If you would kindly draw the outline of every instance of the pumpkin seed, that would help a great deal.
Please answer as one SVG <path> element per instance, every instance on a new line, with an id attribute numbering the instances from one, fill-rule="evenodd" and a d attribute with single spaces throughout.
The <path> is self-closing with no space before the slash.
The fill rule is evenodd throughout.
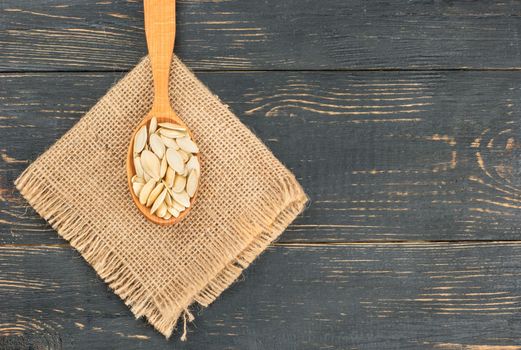
<path id="1" fill-rule="evenodd" d="M 172 198 L 170 194 L 168 193 L 167 194 L 165 197 L 165 202 L 168 206 L 172 206 L 173 204 Z M 168 192 L 168 188 L 167 191 Z"/>
<path id="2" fill-rule="evenodd" d="M 151 192 L 154 188 L 156 183 L 153 179 L 151 179 L 144 185 L 140 192 L 139 197 L 139 202 L 143 205 L 145 205 L 149 196 Z"/>
<path id="3" fill-rule="evenodd" d="M 169 166 L 177 172 L 179 173 L 183 173 L 185 166 L 181 155 L 175 150 L 171 148 L 170 148 L 166 150 L 166 155 L 167 161 Z"/>
<path id="4" fill-rule="evenodd" d="M 149 135 L 153 134 L 156 131 L 158 123 L 157 124 L 157 119 L 158 118 L 155 117 L 151 118 L 149 128 Z"/>
<path id="5" fill-rule="evenodd" d="M 177 218 L 180 214 L 180 212 L 174 208 L 173 207 L 169 207 L 168 210 L 169 213 L 173 216 Z"/>
<path id="6" fill-rule="evenodd" d="M 174 184 L 173 188 L 172 188 L 174 192 L 178 192 L 179 193 L 183 191 L 185 189 L 187 178 L 178 174 L 178 175 L 175 176 Z"/>
<path id="7" fill-rule="evenodd" d="M 164 188 L 164 187 L 163 183 L 158 183 L 154 188 L 147 199 L 146 205 L 144 206 L 149 207 L 155 202 L 155 201 L 162 192 Z"/>
<path id="8" fill-rule="evenodd" d="M 160 180 L 160 162 L 158 157 L 152 152 L 148 150 L 144 150 L 141 154 L 141 162 L 144 172 L 146 173 L 155 180 L 158 181 Z"/>
<path id="9" fill-rule="evenodd" d="M 196 144 L 187 136 L 184 137 L 178 138 L 177 137 L 176 141 L 180 148 L 186 152 L 191 153 L 196 153 L 200 152 Z"/>
<path id="10" fill-rule="evenodd" d="M 186 166 L 188 169 L 189 170 L 195 170 L 197 174 L 197 176 L 200 176 L 200 166 L 199 161 L 197 156 L 192 156 L 187 163 Z"/>
<path id="11" fill-rule="evenodd" d="M 171 138 L 180 138 L 186 136 L 185 132 L 163 128 L 160 128 L 159 131 L 160 134 L 166 137 Z"/>
<path id="12" fill-rule="evenodd" d="M 175 201 L 173 201 L 173 203 L 172 207 L 178 211 L 181 212 L 185 209 L 185 207 L 179 203 Z"/>
<path id="13" fill-rule="evenodd" d="M 167 190 L 170 196 L 172 197 L 174 192 L 173 193 L 172 189 L 165 185 L 165 187 Z M 172 200 L 173 202 L 173 199 Z"/>
<path id="14" fill-rule="evenodd" d="M 168 167 L 167 161 L 165 156 L 161 159 L 160 170 L 160 177 L 163 178 L 164 178 Z"/>
<path id="15" fill-rule="evenodd" d="M 133 149 L 134 153 L 140 153 L 143 149 L 145 146 L 147 139 L 147 130 L 146 125 L 143 125 L 136 134 L 134 140 L 134 145 Z"/>
<path id="16" fill-rule="evenodd" d="M 163 128 L 174 130 L 176 130 L 184 132 L 186 131 L 186 128 L 180 125 L 167 122 L 163 122 L 165 123 L 159 123 L 159 126 Z"/>
<path id="17" fill-rule="evenodd" d="M 150 137 L 149 143 L 152 150 L 157 156 L 160 159 L 162 159 L 164 155 L 165 151 L 165 146 L 162 141 L 160 136 L 156 134 L 151 134 Z"/>
<path id="18" fill-rule="evenodd" d="M 166 172 L 165 180 L 167 187 L 172 188 L 174 183 L 175 177 L 175 171 L 170 167 L 169 166 Z"/>
<path id="19" fill-rule="evenodd" d="M 141 183 L 145 184 L 145 182 L 143 178 L 139 177 L 136 175 L 135 175 L 131 178 L 131 182 L 134 183 Z"/>
<path id="20" fill-rule="evenodd" d="M 190 207 L 190 198 L 186 191 L 184 191 L 179 193 L 175 192 L 172 193 L 172 196 L 175 201 L 180 203 L 182 205 L 187 208 Z"/>
<path id="21" fill-rule="evenodd" d="M 157 216 L 162 217 L 164 217 L 166 215 L 167 211 L 167 207 L 165 203 L 163 202 L 162 202 L 157 210 Z"/>
<path id="22" fill-rule="evenodd" d="M 132 184 L 133 190 L 136 196 L 139 197 L 140 192 L 144 186 L 146 184 L 142 183 L 136 182 Z"/>
<path id="23" fill-rule="evenodd" d="M 140 157 L 138 156 L 134 158 L 134 168 L 137 176 L 139 177 L 143 177 L 144 173 L 142 166 Z"/>
<path id="24" fill-rule="evenodd" d="M 190 197 L 193 197 L 195 194 L 197 188 L 198 182 L 198 178 L 197 174 L 195 170 L 191 170 L 193 171 L 190 171 L 186 185 L 186 191 Z"/>
<path id="25" fill-rule="evenodd" d="M 175 149 L 176 150 L 180 149 L 177 143 L 174 139 L 166 137 L 162 135 L 161 134 L 161 139 L 166 147 Z"/>
<path id="26" fill-rule="evenodd" d="M 186 152 L 181 149 L 177 150 L 177 151 L 181 156 L 184 163 L 186 163 L 189 159 L 191 155 L 191 154 Z"/>
<path id="27" fill-rule="evenodd" d="M 167 193 L 166 187 L 164 190 L 161 186 L 162 190 L 158 196 L 154 199 L 152 207 L 150 211 L 152 215 L 160 206 L 160 205 L 164 204 L 164 200 Z M 157 215 L 161 217 L 165 214 L 161 215 Z M 166 204 L 165 207 L 166 209 Z"/>
<path id="28" fill-rule="evenodd" d="M 163 219 L 167 220 L 171 219 L 172 216 L 170 212 L 169 214 L 168 210 L 165 215 L 164 214 Z"/>

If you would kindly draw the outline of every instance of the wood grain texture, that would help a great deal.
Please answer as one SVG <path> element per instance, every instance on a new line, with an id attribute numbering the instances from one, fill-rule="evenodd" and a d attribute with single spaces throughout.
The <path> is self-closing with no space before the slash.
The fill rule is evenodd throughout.
<path id="1" fill-rule="evenodd" d="M 332 242 L 386 240 L 518 240 L 521 227 L 521 176 L 520 126 L 521 72 L 381 72 L 335 73 L 273 72 L 268 75 L 260 72 L 237 73 L 202 73 L 198 75 L 252 129 L 297 176 L 312 199 L 310 207 L 282 236 L 282 242 Z M 5 74 L 1 76 L 0 99 L 4 102 L 0 108 L 0 183 L 2 200 L 0 207 L 0 241 L 6 243 L 51 243 L 62 242 L 28 206 L 11 184 L 25 167 L 75 123 L 122 73 L 57 74 Z"/>
<path id="2" fill-rule="evenodd" d="M 141 0 L 45 0 L 31 1 L 5 0 L 0 2 L 0 73 L 0 96 L 0 349 L 289 349 L 372 349 L 521 350 L 521 290 L 518 280 L 521 269 L 521 219 L 521 150 L 520 146 L 521 56 L 519 33 L 521 29 L 520 2 L 299 0 L 178 0 L 178 38 L 175 51 L 198 75 L 249 126 L 298 177 L 313 201 L 307 211 L 245 272 L 245 276 L 207 310 L 195 310 L 198 320 L 190 327 L 188 343 L 166 341 L 142 320 L 134 320 L 128 308 L 113 294 L 86 263 L 24 201 L 11 184 L 23 169 L 63 134 L 146 53 Z"/>
<path id="3" fill-rule="evenodd" d="M 209 1 L 179 0 L 178 23 L 179 32 L 176 50 L 187 64 L 194 69 L 347 69 L 408 68 L 521 69 L 519 34 L 521 30 L 521 3 L 514 1 L 501 2 L 402 0 L 396 1 L 322 0 L 269 0 L 265 1 L 243 0 Z M 108 0 L 47 0 L 31 1 L 5 0 L 0 3 L 1 22 L 0 57 L 0 71 L 43 70 L 129 70 L 145 53 L 142 1 Z"/>
<path id="4" fill-rule="evenodd" d="M 243 280 L 235 284 L 207 309 L 197 310 L 197 319 L 190 327 L 187 344 L 174 340 L 168 342 L 142 320 L 134 320 L 130 312 L 94 273 L 92 269 L 69 246 L 0 246 L 0 348 L 5 349 L 19 349 L 8 344 L 29 344 L 38 349 L 106 349 L 110 343 L 110 348 L 139 349 L 287 349 L 489 349 L 485 346 L 521 346 L 521 291 L 518 280 L 521 263 L 521 243 L 503 243 L 488 244 L 407 244 L 316 246 L 289 245 L 272 247 L 248 269 Z"/>

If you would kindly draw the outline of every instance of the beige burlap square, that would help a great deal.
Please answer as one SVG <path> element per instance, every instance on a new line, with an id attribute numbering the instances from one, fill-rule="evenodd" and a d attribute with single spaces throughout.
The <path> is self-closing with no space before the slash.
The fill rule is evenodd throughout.
<path id="1" fill-rule="evenodd" d="M 187 218 L 175 226 L 164 227 L 148 222 L 133 204 L 127 186 L 125 167 L 126 152 L 133 129 L 150 109 L 152 100 L 152 84 L 149 60 L 145 59 L 105 95 L 75 126 L 25 170 L 16 181 L 16 186 L 39 214 L 47 220 L 60 235 L 71 243 L 93 267 L 101 277 L 125 302 L 137 317 L 144 316 L 160 332 L 169 338 L 180 317 L 191 318 L 188 308 L 193 302 L 206 306 L 215 300 L 241 273 L 287 226 L 304 208 L 307 197 L 293 175 L 272 154 L 253 133 L 175 57 L 171 72 L 170 90 L 173 107 L 190 128 L 201 151 L 202 169 L 198 200 Z"/>

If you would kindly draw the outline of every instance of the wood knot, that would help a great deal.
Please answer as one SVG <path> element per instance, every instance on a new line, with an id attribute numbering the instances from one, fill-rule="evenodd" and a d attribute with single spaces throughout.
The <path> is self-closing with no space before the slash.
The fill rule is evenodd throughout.
<path id="1" fill-rule="evenodd" d="M 16 349 L 53 350 L 57 350 L 62 349 L 62 341 L 60 335 L 52 326 L 37 319 L 18 315 L 16 315 L 16 319 L 8 322 L 2 322 L 0 325 L 0 349 L 12 350 Z"/>
<path id="2" fill-rule="evenodd" d="M 497 131 L 486 129 L 479 137 L 475 139 L 471 146 L 476 150 L 476 161 L 485 176 L 494 184 L 503 188 L 507 188 L 511 191 L 519 192 L 521 195 L 521 147 L 520 132 L 512 127 Z"/>

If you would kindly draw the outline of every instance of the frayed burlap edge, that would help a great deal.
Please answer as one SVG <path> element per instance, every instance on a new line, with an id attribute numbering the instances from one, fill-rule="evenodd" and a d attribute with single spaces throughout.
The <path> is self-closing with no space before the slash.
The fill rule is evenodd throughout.
<path id="1" fill-rule="evenodd" d="M 231 260 L 204 288 L 190 298 L 190 302 L 183 306 L 181 311 L 169 314 L 157 307 L 145 288 L 138 281 L 131 270 L 118 259 L 114 258 L 114 254 L 95 233 L 90 229 L 90 225 L 68 207 L 66 203 L 57 195 L 52 186 L 42 175 L 29 167 L 15 182 L 17 188 L 35 210 L 78 251 L 117 295 L 121 297 L 137 318 L 144 316 L 157 329 L 169 339 L 181 315 L 185 322 L 182 340 L 186 340 L 186 321 L 192 321 L 193 317 L 188 310 L 189 306 L 195 302 L 205 307 L 212 303 L 225 289 L 235 281 L 249 264 L 266 249 L 268 245 L 280 235 L 288 224 L 303 210 L 308 199 L 300 186 L 295 186 L 295 180 L 287 178 L 281 185 L 279 190 L 265 195 L 271 199 L 282 200 L 281 211 L 276 211 L 268 205 L 270 200 L 263 201 L 267 204 L 258 211 L 245 213 L 242 221 L 236 229 L 253 234 L 251 242 L 236 258 Z"/>
<path id="2" fill-rule="evenodd" d="M 230 234 L 243 234 L 251 236 L 251 241 L 244 250 L 231 260 L 199 291 L 188 297 L 180 307 L 160 308 L 154 298 L 138 280 L 133 272 L 111 251 L 83 217 L 76 215 L 49 180 L 36 168 L 37 160 L 25 170 L 15 182 L 16 187 L 33 208 L 65 239 L 78 251 L 117 295 L 121 297 L 137 318 L 144 316 L 156 329 L 169 339 L 180 317 L 184 320 L 182 340 L 186 340 L 186 322 L 194 319 L 188 308 L 195 302 L 206 308 L 229 286 L 239 277 L 243 270 L 274 241 L 305 207 L 308 197 L 291 173 L 269 192 L 264 193 L 261 201 L 264 205 L 244 212 L 235 229 Z"/>

